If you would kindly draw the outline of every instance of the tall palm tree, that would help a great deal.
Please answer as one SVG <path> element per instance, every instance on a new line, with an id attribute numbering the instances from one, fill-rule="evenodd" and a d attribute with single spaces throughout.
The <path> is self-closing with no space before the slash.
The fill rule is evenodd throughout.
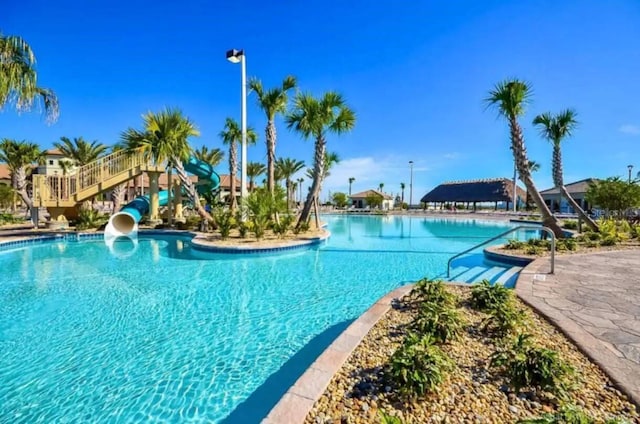
<path id="1" fill-rule="evenodd" d="M 302 194 L 303 196 L 302 190 L 303 186 L 302 185 L 304 181 L 304 178 L 301 177 L 297 179 L 297 181 L 299 186 L 300 196 L 300 202 L 302 202 Z"/>
<path id="2" fill-rule="evenodd" d="M 194 151 L 194 155 L 197 159 L 202 161 L 214 167 L 218 166 L 224 158 L 224 153 L 221 149 L 217 148 L 213 148 L 209 151 L 208 147 L 204 145 Z"/>
<path id="3" fill-rule="evenodd" d="M 379 190 L 382 194 L 383 193 L 384 183 L 380 183 L 379 186 Z"/>
<path id="4" fill-rule="evenodd" d="M 0 110 L 7 104 L 14 101 L 17 111 L 30 110 L 37 98 L 41 101 L 48 121 L 55 122 L 59 115 L 59 107 L 58 100 L 54 92 L 47 88 L 37 86 L 37 73 L 35 69 L 35 56 L 29 44 L 21 38 L 16 36 L 5 36 L 0 33 Z"/>
<path id="5" fill-rule="evenodd" d="M 236 178 L 238 165 L 237 160 L 237 146 L 242 140 L 242 132 L 239 124 L 233 118 L 226 118 L 224 129 L 218 134 L 222 139 L 224 144 L 229 146 L 229 169 L 230 191 L 230 208 L 232 212 L 237 208 L 236 191 Z M 255 144 L 257 140 L 257 135 L 252 128 L 247 128 L 247 144 Z"/>
<path id="6" fill-rule="evenodd" d="M 253 191 L 255 187 L 255 179 L 259 176 L 265 173 L 267 169 L 265 165 L 261 163 L 257 162 L 248 162 L 247 167 L 247 175 L 249 179 L 249 191 Z"/>
<path id="7" fill-rule="evenodd" d="M 405 183 L 403 182 L 400 183 L 401 193 L 401 205 L 405 204 L 404 203 L 404 197 Z"/>
<path id="8" fill-rule="evenodd" d="M 541 166 L 537 161 L 529 160 L 527 166 L 529 170 L 532 174 L 539 171 Z M 525 200 L 525 209 L 530 210 L 531 197 L 527 189 L 526 191 Z"/>
<path id="9" fill-rule="evenodd" d="M 29 196 L 27 189 L 28 184 L 27 177 L 32 172 L 32 163 L 43 163 L 44 158 L 44 154 L 37 144 L 24 141 L 18 141 L 10 139 L 3 139 L 0 143 L 0 162 L 6 163 L 9 169 L 12 186 L 14 190 L 20 197 L 29 210 L 33 207 L 33 201 Z"/>
<path id="10" fill-rule="evenodd" d="M 169 169 L 175 168 L 183 188 L 192 204 L 199 215 L 208 221 L 213 222 L 213 218 L 201 205 L 199 196 L 194 184 L 188 176 L 184 168 L 183 162 L 188 159 L 192 152 L 187 138 L 200 134 L 194 123 L 182 114 L 179 109 L 167 108 L 157 113 L 149 112 L 143 116 L 143 131 L 138 131 L 134 129 L 129 129 L 120 136 L 124 143 L 130 138 L 131 145 L 140 145 L 150 157 L 157 163 L 167 162 Z"/>
<path id="11" fill-rule="evenodd" d="M 292 176 L 304 168 L 304 161 L 288 158 L 277 158 L 275 166 L 278 172 L 285 180 L 286 196 L 289 207 L 292 201 Z"/>
<path id="12" fill-rule="evenodd" d="M 592 220 L 572 197 L 564 185 L 561 150 L 561 143 L 566 137 L 570 137 L 577 124 L 576 113 L 573 109 L 567 109 L 555 115 L 548 112 L 539 115 L 534 118 L 533 124 L 539 128 L 541 136 L 553 144 L 552 167 L 552 174 L 554 185 L 567 200 L 585 223 L 594 231 L 599 231 L 598 225 Z"/>
<path id="13" fill-rule="evenodd" d="M 543 224 L 552 230 L 557 238 L 564 238 L 564 234 L 557 220 L 552 214 L 536 187 L 527 166 L 528 160 L 522 129 L 517 119 L 524 114 L 531 95 L 530 85 L 522 81 L 516 79 L 500 82 L 489 92 L 489 96 L 485 100 L 487 105 L 496 107 L 500 115 L 507 119 L 510 131 L 511 149 L 513 153 L 518 173 L 542 215 Z"/>
<path id="14" fill-rule="evenodd" d="M 304 139 L 314 138 L 315 143 L 314 156 L 314 173 L 311 188 L 297 224 L 298 228 L 304 222 L 308 222 L 313 204 L 317 201 L 322 181 L 324 177 L 326 146 L 326 136 L 328 132 L 339 134 L 349 131 L 354 127 L 356 118 L 354 112 L 348 107 L 340 94 L 333 92 L 328 92 L 318 99 L 308 94 L 298 94 L 295 99 L 293 111 L 286 118 L 287 128 L 294 129 L 302 135 Z"/>
<path id="15" fill-rule="evenodd" d="M 349 196 L 351 196 L 352 192 L 352 185 L 353 183 L 356 179 L 353 177 L 351 177 L 348 179 L 349 183 Z"/>
<path id="16" fill-rule="evenodd" d="M 275 185 L 275 157 L 276 135 L 275 118 L 277 114 L 285 114 L 288 102 L 288 92 L 296 87 L 296 78 L 292 76 L 287 76 L 283 81 L 281 86 L 265 90 L 262 85 L 261 81 L 255 78 L 250 80 L 249 85 L 250 89 L 256 93 L 259 107 L 265 112 L 267 118 L 266 135 L 267 159 L 267 186 L 269 191 L 273 196 Z"/>
<path id="17" fill-rule="evenodd" d="M 54 145 L 65 157 L 72 161 L 74 166 L 80 167 L 96 160 L 107 152 L 108 146 L 101 143 L 96 140 L 89 142 L 83 139 L 83 137 L 74 138 L 73 141 L 66 137 L 61 137 L 59 142 L 55 142 Z"/>

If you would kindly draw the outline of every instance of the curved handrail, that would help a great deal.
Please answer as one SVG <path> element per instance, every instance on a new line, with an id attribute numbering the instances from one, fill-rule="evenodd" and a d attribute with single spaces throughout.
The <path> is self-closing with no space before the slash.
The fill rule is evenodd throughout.
<path id="1" fill-rule="evenodd" d="M 447 267 L 447 278 L 450 278 L 450 272 L 451 262 L 455 259 L 472 251 L 484 245 L 503 237 L 508 234 L 523 229 L 537 229 L 539 228 L 528 225 L 522 225 L 510 229 L 500 234 L 482 242 L 478 244 L 455 255 L 448 260 Z M 540 229 L 548 233 L 551 237 L 551 267 L 550 274 L 554 274 L 555 262 L 555 244 L 556 240 L 555 235 L 552 230 L 547 227 L 540 227 Z"/>

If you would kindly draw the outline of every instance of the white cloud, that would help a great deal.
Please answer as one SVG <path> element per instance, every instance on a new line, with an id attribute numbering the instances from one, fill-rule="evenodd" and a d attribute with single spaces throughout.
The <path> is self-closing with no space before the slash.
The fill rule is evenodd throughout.
<path id="1" fill-rule="evenodd" d="M 455 159 L 456 159 L 460 157 L 460 154 L 457 152 L 452 152 L 450 153 L 445 153 L 443 156 L 444 159 L 450 159 L 448 160 Z"/>
<path id="2" fill-rule="evenodd" d="M 632 135 L 640 135 L 640 126 L 628 124 L 626 124 L 619 127 L 618 131 L 625 134 Z"/>

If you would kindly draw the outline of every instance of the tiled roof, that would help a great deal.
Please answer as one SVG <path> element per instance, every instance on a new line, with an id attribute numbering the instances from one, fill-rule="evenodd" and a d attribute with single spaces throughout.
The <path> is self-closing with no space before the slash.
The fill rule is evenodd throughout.
<path id="1" fill-rule="evenodd" d="M 349 197 L 352 199 L 365 199 L 369 196 L 374 195 L 381 196 L 386 200 L 393 200 L 393 197 L 390 195 L 379 191 L 377 190 L 371 189 L 365 191 L 354 194 L 353 194 Z"/>
<path id="2" fill-rule="evenodd" d="M 9 168 L 7 164 L 0 164 L 0 180 L 8 180 L 10 179 L 10 175 Z"/>
<path id="3" fill-rule="evenodd" d="M 64 156 L 64 155 L 59 149 L 56 148 L 52 149 L 46 150 L 46 155 L 53 155 L 60 156 Z"/>
<path id="4" fill-rule="evenodd" d="M 585 193 L 591 183 L 597 181 L 597 179 L 591 178 L 580 180 L 569 184 L 565 184 L 565 187 L 570 194 L 577 193 Z M 550 188 L 540 192 L 541 195 L 550 195 L 559 194 L 559 188 Z"/>
<path id="5" fill-rule="evenodd" d="M 495 178 L 493 179 L 486 179 L 448 182 L 441 184 L 422 197 L 421 202 L 479 202 L 502 201 L 513 201 L 513 180 L 506 178 Z M 525 190 L 516 185 L 519 199 L 525 200 L 526 195 Z"/>

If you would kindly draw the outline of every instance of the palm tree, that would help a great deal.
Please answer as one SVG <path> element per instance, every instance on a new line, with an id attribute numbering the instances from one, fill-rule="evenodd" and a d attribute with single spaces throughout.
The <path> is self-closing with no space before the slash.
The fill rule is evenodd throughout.
<path id="1" fill-rule="evenodd" d="M 247 175 L 249 179 L 249 191 L 253 191 L 255 187 L 255 179 L 259 176 L 265 173 L 267 169 L 265 165 L 261 163 L 257 162 L 248 162 L 247 167 Z"/>
<path id="2" fill-rule="evenodd" d="M 561 144 L 562 140 L 571 135 L 573 130 L 577 125 L 576 112 L 571 109 L 567 109 L 556 115 L 547 112 L 534 117 L 533 124 L 539 128 L 541 136 L 549 141 L 553 144 L 552 169 L 552 174 L 554 185 L 567 200 L 585 223 L 594 231 L 599 231 L 598 225 L 587 215 L 577 202 L 573 199 L 564 185 L 561 152 Z"/>
<path id="3" fill-rule="evenodd" d="M 297 181 L 299 186 L 300 196 L 300 203 L 302 200 L 302 190 L 303 186 L 302 185 L 304 181 L 304 178 L 301 177 L 297 179 Z"/>
<path id="4" fill-rule="evenodd" d="M 3 139 L 0 143 L 0 162 L 7 163 L 10 173 L 12 186 L 14 190 L 20 197 L 29 210 L 33 207 L 33 201 L 29 196 L 27 189 L 28 182 L 27 178 L 32 170 L 32 163 L 43 163 L 44 158 L 44 154 L 37 144 L 24 141 L 18 141 L 10 139 Z"/>
<path id="5" fill-rule="evenodd" d="M 286 196 L 289 208 L 292 200 L 292 182 L 291 177 L 305 167 L 304 161 L 288 158 L 277 158 L 275 166 L 277 173 L 285 179 Z"/>
<path id="6" fill-rule="evenodd" d="M 249 83 L 250 89 L 256 93 L 259 107 L 265 112 L 267 118 L 266 135 L 267 157 L 267 186 L 269 191 L 273 196 L 275 185 L 275 157 L 276 135 L 275 118 L 277 114 L 285 114 L 288 102 L 288 92 L 296 87 L 296 78 L 292 76 L 287 76 L 283 81 L 281 86 L 265 90 L 264 89 L 260 80 L 253 78 Z"/>
<path id="7" fill-rule="evenodd" d="M 349 196 L 351 196 L 352 192 L 352 185 L 353 183 L 356 179 L 353 177 L 351 177 L 348 179 L 349 183 Z"/>
<path id="8" fill-rule="evenodd" d="M 401 193 L 401 205 L 404 205 L 404 197 L 405 183 L 403 182 L 400 183 Z"/>
<path id="9" fill-rule="evenodd" d="M 150 157 L 157 163 L 167 162 L 170 169 L 175 168 L 183 188 L 197 213 L 204 219 L 213 223 L 213 218 L 202 206 L 194 184 L 188 176 L 184 168 L 183 161 L 187 160 L 192 152 L 187 138 L 194 136 L 199 136 L 199 132 L 194 123 L 184 116 L 179 109 L 167 108 L 158 113 L 149 112 L 143 116 L 144 131 L 137 131 L 133 129 L 129 129 L 122 134 L 121 139 L 125 142 L 129 142 L 133 145 L 141 146 Z"/>
<path id="10" fill-rule="evenodd" d="M 383 193 L 384 183 L 380 183 L 379 186 L 379 190 L 382 194 Z"/>
<path id="11" fill-rule="evenodd" d="M 538 162 L 531 160 L 529 160 L 527 166 L 530 172 L 531 173 L 533 173 L 538 172 L 541 166 Z M 526 191 L 525 202 L 525 209 L 530 210 L 531 197 L 527 189 Z"/>
<path id="12" fill-rule="evenodd" d="M 303 209 L 297 224 L 298 228 L 304 222 L 308 222 L 312 205 L 317 201 L 321 184 L 324 177 L 327 132 L 339 134 L 349 131 L 355 126 L 355 113 L 348 107 L 340 94 L 333 92 L 327 92 L 321 98 L 317 99 L 308 94 L 298 94 L 295 99 L 293 111 L 286 118 L 287 128 L 294 129 L 306 139 L 314 138 L 315 142 L 313 182 Z"/>
<path id="13" fill-rule="evenodd" d="M 517 119 L 524 114 L 531 95 L 531 90 L 529 84 L 516 79 L 508 81 L 504 81 L 497 84 L 485 100 L 488 106 L 495 106 L 501 116 L 507 119 L 510 131 L 511 149 L 513 153 L 518 173 L 542 215 L 543 224 L 552 230 L 557 238 L 563 238 L 564 234 L 557 220 L 553 215 L 535 186 L 528 168 L 528 159 L 522 129 Z"/>
<path id="14" fill-rule="evenodd" d="M 108 146 L 101 143 L 96 140 L 89 142 L 83 139 L 83 137 L 74 138 L 72 142 L 68 137 L 61 137 L 59 142 L 55 142 L 54 145 L 65 157 L 72 161 L 74 166 L 80 167 L 96 160 L 107 152 Z"/>
<path id="15" fill-rule="evenodd" d="M 237 208 L 236 191 L 236 178 L 238 165 L 237 160 L 237 146 L 242 140 L 242 132 L 239 124 L 233 118 L 226 118 L 224 129 L 218 134 L 222 139 L 224 144 L 229 146 L 229 169 L 230 191 L 230 208 L 232 212 Z M 255 144 L 257 140 L 257 135 L 252 128 L 247 128 L 247 144 Z"/>
<path id="16" fill-rule="evenodd" d="M 221 149 L 217 148 L 213 148 L 210 150 L 204 145 L 194 151 L 194 155 L 197 159 L 202 161 L 214 167 L 218 166 L 222 161 L 224 157 L 224 153 Z"/>
<path id="17" fill-rule="evenodd" d="M 35 68 L 35 56 L 29 45 L 22 38 L 15 36 L 3 36 L 0 32 L 0 110 L 9 102 L 14 102 L 18 111 L 30 110 L 35 100 L 40 99 L 44 108 L 48 122 L 55 122 L 59 115 L 59 106 L 57 97 L 52 90 L 37 86 L 37 74 Z"/>

